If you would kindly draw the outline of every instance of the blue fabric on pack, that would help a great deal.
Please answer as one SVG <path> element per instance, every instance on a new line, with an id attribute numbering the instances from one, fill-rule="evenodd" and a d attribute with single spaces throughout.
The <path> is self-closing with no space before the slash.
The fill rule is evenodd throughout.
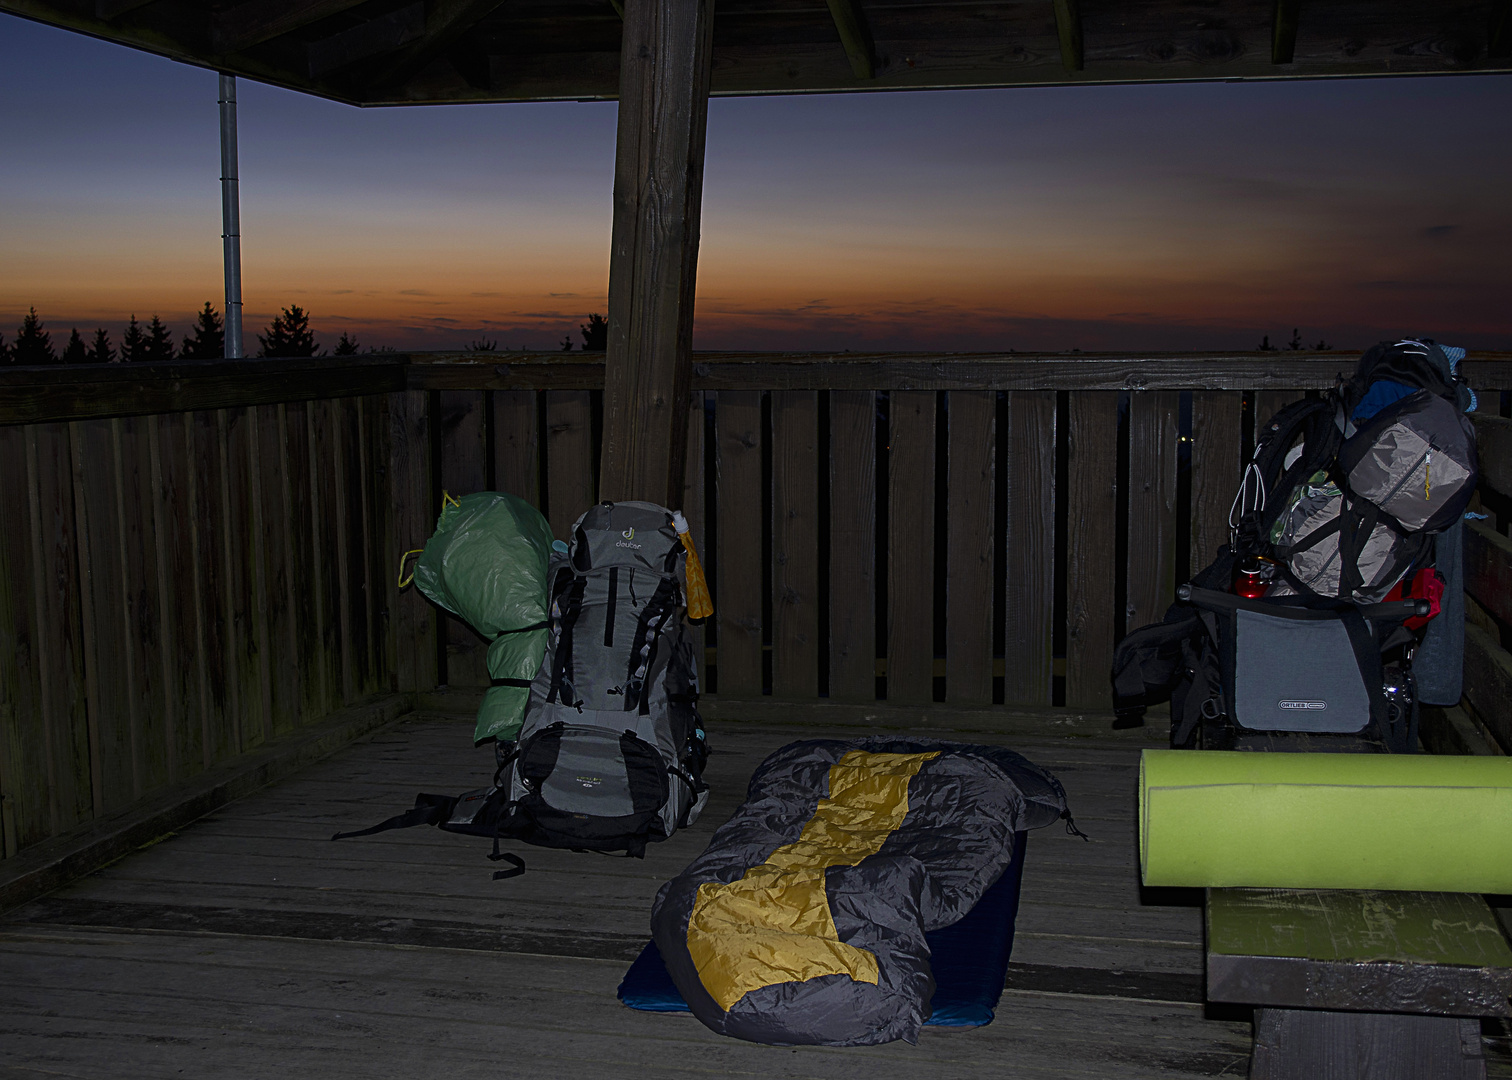
<path id="1" fill-rule="evenodd" d="M 972 910 L 956 923 L 925 935 L 931 951 L 931 966 L 936 983 L 931 1016 L 925 1026 L 971 1027 L 990 1023 L 1005 983 L 1019 901 L 1027 833 L 1015 833 L 1013 860 L 1000 879 L 984 893 Z M 688 1006 L 673 982 L 654 942 L 649 941 L 627 972 L 618 989 L 618 997 L 627 1007 L 650 1012 L 688 1012 Z"/>
<path id="2" fill-rule="evenodd" d="M 1371 384 L 1366 393 L 1354 409 L 1351 418 L 1355 423 L 1370 419 L 1387 406 L 1415 392 L 1417 388 L 1395 381 L 1381 379 Z"/>

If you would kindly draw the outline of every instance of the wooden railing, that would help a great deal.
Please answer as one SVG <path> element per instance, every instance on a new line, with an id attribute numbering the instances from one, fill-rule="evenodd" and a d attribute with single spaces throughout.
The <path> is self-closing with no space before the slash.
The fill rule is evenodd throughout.
<path id="1" fill-rule="evenodd" d="M 541 506 L 559 536 L 596 496 L 602 361 L 590 355 L 496 353 L 0 370 L 0 493 L 11 525 L 0 540 L 0 778 L 6 855 L 133 804 L 372 694 L 486 686 L 483 642 L 394 580 L 398 554 L 429 536 L 443 491 L 510 490 Z M 1160 617 L 1178 583 L 1215 553 L 1255 419 L 1352 367 L 1353 354 L 1193 356 L 970 356 L 697 354 L 689 422 L 690 466 L 683 501 L 710 574 L 717 614 L 702 628 L 705 686 L 721 698 L 1094 709 L 1107 705 L 1110 650 L 1124 631 Z M 1466 363 L 1471 382 L 1483 391 L 1512 389 L 1512 357 L 1482 355 Z M 1484 608 L 1505 620 L 1505 596 Z M 1485 393 L 1490 413 L 1507 399 Z"/>

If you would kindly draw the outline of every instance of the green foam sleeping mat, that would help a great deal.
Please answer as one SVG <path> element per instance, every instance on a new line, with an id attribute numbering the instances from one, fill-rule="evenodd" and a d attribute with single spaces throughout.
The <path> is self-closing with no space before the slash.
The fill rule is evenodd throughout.
<path id="1" fill-rule="evenodd" d="M 1499 893 L 1512 893 L 1512 757 L 1143 750 L 1140 770 L 1139 838 L 1142 879 L 1146 886 L 1364 889 Z"/>

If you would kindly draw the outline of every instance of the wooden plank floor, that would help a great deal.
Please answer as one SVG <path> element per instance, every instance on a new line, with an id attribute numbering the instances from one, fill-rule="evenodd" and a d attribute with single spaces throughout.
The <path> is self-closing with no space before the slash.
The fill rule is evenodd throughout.
<path id="1" fill-rule="evenodd" d="M 725 723 L 712 731 L 711 804 L 702 821 L 636 861 L 515 846 L 530 868 L 522 878 L 493 882 L 486 842 L 423 828 L 331 843 L 333 831 L 366 826 L 408 806 L 417 790 L 452 793 L 488 782 L 492 754 L 471 748 L 467 723 L 419 718 L 386 730 L 285 782 L 240 801 L 58 893 L 13 912 L 0 926 L 0 1077 L 641 1077 L 712 1073 L 780 1077 L 1238 1077 L 1245 1073 L 1251 1028 L 1243 1015 L 1204 1016 L 1200 911 L 1195 892 L 1141 896 L 1135 869 L 1133 811 L 1138 739 L 1014 738 L 1011 744 L 1062 777 L 1088 844 L 1053 826 L 1031 836 L 1010 982 L 994 1024 L 975 1030 L 926 1029 L 919 1044 L 853 1049 L 762 1047 L 716 1036 L 687 1016 L 637 1013 L 618 1005 L 614 988 L 644 941 L 655 890 L 698 852 L 740 799 L 750 772 L 766 753 L 813 730 Z"/>

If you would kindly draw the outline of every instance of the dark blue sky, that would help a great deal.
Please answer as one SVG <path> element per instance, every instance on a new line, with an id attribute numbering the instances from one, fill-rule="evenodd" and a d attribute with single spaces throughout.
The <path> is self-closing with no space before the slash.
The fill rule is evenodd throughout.
<path id="1" fill-rule="evenodd" d="M 696 345 L 707 348 L 1245 348 L 1292 332 L 1350 347 L 1402 332 L 1428 333 L 1479 348 L 1512 348 L 1512 202 L 1512 76 L 1171 85 L 717 100 L 711 104 Z M 605 302 L 615 106 L 577 103 L 358 110 L 242 81 L 240 88 L 247 323 L 257 326 L 288 302 L 306 306 L 324 338 L 348 329 L 370 344 L 447 348 L 484 334 L 511 346 L 549 347 Z M 2 15 L 0 22 L 0 327 L 8 333 L 33 303 L 52 328 L 109 326 L 157 312 L 181 329 L 201 302 L 221 297 L 215 76 L 210 73 Z"/>

